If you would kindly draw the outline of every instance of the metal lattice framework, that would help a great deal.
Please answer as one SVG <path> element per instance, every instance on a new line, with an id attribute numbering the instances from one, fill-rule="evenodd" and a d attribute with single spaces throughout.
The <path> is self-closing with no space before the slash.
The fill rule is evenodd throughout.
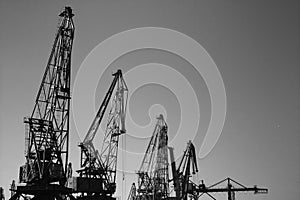
<path id="1" fill-rule="evenodd" d="M 168 154 L 167 149 L 168 141 L 167 130 L 168 132 L 168 127 L 162 115 L 157 118 L 157 122 L 153 133 L 149 143 L 140 168 L 138 172 L 137 171 L 138 176 L 138 180 L 137 199 L 167 199 L 169 190 L 168 183 Z"/>
<path id="2" fill-rule="evenodd" d="M 119 136 L 126 132 L 125 127 L 125 121 L 128 93 L 128 89 L 122 75 L 122 71 L 120 70 L 113 74 L 114 78 L 90 127 L 83 142 L 79 145 L 81 148 L 81 170 L 78 170 L 80 177 L 86 178 L 85 181 L 95 181 L 101 185 L 97 190 L 89 189 L 85 192 L 90 196 L 95 194 L 112 196 L 116 189 L 116 175 L 117 159 Z M 100 154 L 93 144 L 93 141 L 95 137 L 109 103 L 111 104 L 108 114 L 106 127 L 101 151 Z"/>
<path id="3" fill-rule="evenodd" d="M 125 126 L 125 119 L 127 103 L 128 95 L 128 89 L 124 80 L 121 74 L 116 84 L 116 91 L 111 103 L 111 107 L 109 111 L 107 119 L 107 123 L 104 136 L 101 152 L 101 159 L 105 168 L 107 172 L 110 183 L 115 183 L 116 181 L 117 158 L 119 137 L 122 133 L 123 135 L 126 131 Z"/>
<path id="4" fill-rule="evenodd" d="M 255 185 L 255 186 L 251 187 L 247 187 L 236 181 L 228 177 L 229 178 L 227 178 L 216 183 L 208 187 L 207 188 L 203 181 L 201 184 L 197 185 L 193 183 L 191 183 L 192 192 L 191 193 L 191 197 L 194 199 L 199 199 L 202 195 L 206 194 L 207 195 L 213 199 L 216 200 L 216 198 L 211 194 L 216 193 L 227 193 L 227 199 L 230 200 L 234 200 L 236 199 L 235 194 L 236 196 L 236 192 L 254 192 L 254 194 L 266 194 L 268 193 L 268 189 L 264 188 L 260 188 Z"/>
<path id="5" fill-rule="evenodd" d="M 49 183 L 59 181 L 63 184 L 66 180 L 65 174 L 68 160 L 69 121 L 70 105 L 71 55 L 75 29 L 72 19 L 73 15 L 70 7 L 66 7 L 64 11 L 60 14 L 61 20 L 54 42 L 42 81 L 38 91 L 32 115 L 24 120 L 26 124 L 26 151 L 25 149 L 26 162 L 25 166 L 21 168 L 20 181 L 31 184 Z"/>
<path id="6" fill-rule="evenodd" d="M 36 99 L 34 108 L 31 116 L 25 118 L 25 150 L 26 164 L 20 167 L 20 171 L 19 178 L 21 183 L 26 183 L 16 187 L 12 187 L 12 195 L 10 200 L 22 199 L 47 200 L 55 200 L 74 199 L 71 189 L 64 187 L 67 179 L 66 174 L 68 163 L 69 123 L 70 109 L 71 57 L 72 48 L 75 30 L 72 18 L 74 16 L 70 7 L 65 7 L 64 11 L 60 14 L 61 20 L 55 38 L 53 45 Z"/>
<path id="7" fill-rule="evenodd" d="M 185 150 L 182 158 L 176 171 L 176 173 L 173 172 L 174 186 L 177 198 L 185 200 L 187 199 L 189 191 L 189 186 L 191 174 L 194 174 L 198 172 L 197 160 L 196 155 L 195 148 L 192 142 L 190 141 L 189 141 Z"/>

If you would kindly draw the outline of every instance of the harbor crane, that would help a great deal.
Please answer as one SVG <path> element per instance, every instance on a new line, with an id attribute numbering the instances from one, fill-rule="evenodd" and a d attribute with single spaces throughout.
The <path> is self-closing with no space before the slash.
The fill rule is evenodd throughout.
<path id="1" fill-rule="evenodd" d="M 24 119 L 25 125 L 25 152 L 26 164 L 20 167 L 19 180 L 23 185 L 17 187 L 14 195 L 9 199 L 13 200 L 22 196 L 30 195 L 35 200 L 41 200 L 64 199 L 70 194 L 70 190 L 64 186 L 67 180 L 66 175 L 68 159 L 69 137 L 70 98 L 71 99 L 70 91 L 71 75 L 71 55 L 73 43 L 75 27 L 74 28 L 72 8 L 66 6 L 64 10 L 60 15 L 61 19 L 54 41 L 54 42 L 38 92 L 32 114 Z"/>
<path id="2" fill-rule="evenodd" d="M 78 169 L 79 177 L 73 177 L 70 183 L 71 186 L 75 192 L 79 192 L 82 194 L 77 199 L 115 199 L 111 196 L 116 192 L 116 173 L 119 136 L 126 132 L 125 126 L 126 106 L 127 108 L 128 89 L 122 75 L 122 71 L 120 70 L 113 74 L 114 78 L 111 84 L 87 133 L 82 143 L 80 143 L 81 153 L 81 158 L 80 163 L 81 169 Z M 108 115 L 101 152 L 97 150 L 93 143 L 93 141 L 97 133 L 109 103 L 111 103 L 111 106 Z"/>
<path id="3" fill-rule="evenodd" d="M 191 191 L 189 191 L 189 186 L 191 174 L 194 174 L 198 172 L 197 160 L 195 151 L 195 147 L 191 141 L 189 141 L 183 155 L 179 164 L 178 168 L 176 168 L 176 164 L 175 162 L 173 148 L 169 146 L 170 155 L 173 180 L 174 189 L 176 194 L 176 199 L 185 200 L 187 199 L 188 195 Z"/>
<path id="4" fill-rule="evenodd" d="M 257 186 L 251 187 L 247 187 L 230 178 L 227 178 L 219 182 L 208 187 L 207 188 L 203 181 L 198 185 L 191 181 L 190 178 L 192 174 L 196 174 L 198 172 L 197 159 L 194 144 L 190 141 L 189 141 L 179 164 L 178 168 L 176 168 L 176 164 L 175 162 L 173 148 L 169 147 L 171 163 L 172 172 L 173 176 L 173 183 L 176 196 L 174 197 L 169 197 L 169 199 L 183 200 L 192 199 L 196 200 L 200 199 L 203 195 L 207 195 L 215 200 L 217 199 L 210 193 L 227 193 L 228 200 L 235 200 L 235 193 L 244 191 L 249 192 L 253 191 L 255 195 L 256 194 L 263 194 L 268 193 L 268 189 L 262 188 L 258 188 Z M 227 185 L 222 187 L 223 183 L 227 183 Z"/>
<path id="5" fill-rule="evenodd" d="M 167 199 L 169 191 L 169 185 L 168 178 L 169 180 L 168 171 L 168 155 L 167 151 L 168 139 L 167 130 L 168 132 L 168 127 L 163 117 L 163 115 L 159 115 L 151 138 L 149 143 L 140 168 L 137 173 L 138 177 L 138 185 L 137 189 L 134 183 L 133 183 L 128 199 L 130 200 L 136 199 L 140 200 L 151 199 Z"/>

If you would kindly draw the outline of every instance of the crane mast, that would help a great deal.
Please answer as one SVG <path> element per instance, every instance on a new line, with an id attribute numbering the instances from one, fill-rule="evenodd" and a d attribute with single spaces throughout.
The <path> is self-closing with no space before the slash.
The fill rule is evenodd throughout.
<path id="1" fill-rule="evenodd" d="M 140 168 L 138 172 L 137 171 L 138 177 L 137 199 L 167 199 L 169 189 L 168 184 L 168 156 L 167 151 L 168 137 L 167 135 L 168 127 L 164 119 L 162 114 L 157 118 L 157 122 L 153 133 L 149 143 L 145 154 Z"/>
<path id="2" fill-rule="evenodd" d="M 125 125 L 126 108 L 128 95 L 128 89 L 122 75 L 122 71 L 120 70 L 113 74 L 114 78 L 89 129 L 83 141 L 79 146 L 81 147 L 81 169 L 78 171 L 80 175 L 83 184 L 93 184 L 93 187 L 85 188 L 76 188 L 77 191 L 85 193 L 83 196 L 98 196 L 104 195 L 112 196 L 116 189 L 116 175 L 117 159 L 119 136 L 126 132 Z M 93 141 L 109 104 L 111 103 L 110 111 L 109 109 L 102 148 L 100 153 L 93 145 Z M 112 96 L 114 91 L 115 91 L 113 98 Z M 112 97 L 112 101 L 110 101 Z"/>
<path id="3" fill-rule="evenodd" d="M 75 29 L 72 17 L 74 16 L 70 7 L 65 7 L 65 10 L 60 14 L 61 20 L 55 38 L 54 42 L 38 92 L 35 102 L 34 108 L 31 116 L 24 119 L 25 125 L 25 152 L 26 164 L 20 167 L 20 171 L 19 178 L 21 183 L 25 183 L 27 186 L 17 187 L 16 195 L 13 195 L 12 199 L 16 198 L 22 194 L 27 194 L 34 195 L 34 199 L 52 199 L 57 196 L 56 192 L 67 192 L 67 190 L 63 187 L 66 181 L 66 173 L 68 160 L 69 126 L 70 108 L 71 60 L 71 55 Z M 56 183 L 59 182 L 59 187 Z"/>

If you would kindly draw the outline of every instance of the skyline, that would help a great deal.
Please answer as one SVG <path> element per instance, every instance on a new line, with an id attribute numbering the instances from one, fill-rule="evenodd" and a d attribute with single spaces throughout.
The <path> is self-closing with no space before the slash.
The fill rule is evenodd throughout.
<path id="1" fill-rule="evenodd" d="M 178 31 L 187 35 L 203 46 L 215 63 L 223 79 L 227 98 L 227 111 L 223 131 L 217 143 L 207 156 L 197 161 L 200 171 L 198 179 L 204 179 L 208 186 L 228 176 L 248 186 L 258 185 L 269 189 L 269 194 L 260 196 L 242 195 L 238 197 L 249 199 L 295 199 L 299 196 L 300 176 L 299 142 L 300 96 L 299 60 L 300 44 L 299 2 L 259 1 L 226 2 L 210 1 L 190 1 L 185 4 L 179 1 L 128 1 L 124 2 L 112 1 L 90 2 L 70 1 L 50 2 L 46 1 L 34 2 L 0 1 L 0 23 L 2 28 L 0 38 L 0 107 L 2 111 L 0 117 L 0 158 L 2 164 L 0 168 L 0 186 L 5 188 L 6 197 L 8 197 L 8 186 L 13 178 L 17 180 L 19 167 L 24 164 L 24 129 L 23 118 L 32 112 L 34 101 L 46 64 L 57 27 L 59 13 L 66 5 L 70 5 L 74 11 L 75 36 L 72 57 L 72 87 L 74 92 L 75 81 L 84 61 L 101 42 L 114 35 L 133 28 L 148 27 L 160 27 Z M 155 68 L 163 67 L 152 63 L 157 63 L 168 66 L 186 78 L 196 93 L 201 115 L 200 129 L 197 133 L 196 139 L 199 145 L 203 142 L 203 133 L 208 127 L 211 111 L 210 95 L 203 77 L 195 72 L 192 65 L 177 55 L 156 49 L 144 49 L 123 54 L 107 67 L 97 83 L 93 106 L 97 109 L 111 81 L 111 72 L 122 65 L 126 82 L 126 73 L 138 66 L 150 64 Z M 146 140 L 152 132 L 155 116 L 161 112 L 167 115 L 166 120 L 170 128 L 169 133 L 171 138 L 176 136 L 185 141 L 174 151 L 179 155 L 183 150 L 188 140 L 182 132 L 178 133 L 181 112 L 179 94 L 166 87 L 150 84 L 139 87 L 136 91 L 129 90 L 132 100 L 127 103 L 131 118 L 135 123 L 144 128 L 142 133 L 134 132 L 130 135 L 139 136 L 139 140 L 134 140 L 141 149 L 138 153 L 144 153 Z M 83 137 L 94 116 L 82 114 L 84 121 L 75 122 L 73 113 L 70 122 L 70 157 L 75 171 L 79 166 L 79 149 L 77 145 Z M 126 184 L 126 188 L 119 190 L 117 196 L 127 193 L 136 175 L 128 174 L 125 181 L 119 180 L 119 189 Z M 140 164 L 141 158 L 127 157 L 127 165 L 134 162 L 135 166 L 125 166 L 134 172 Z M 168 78 L 170 71 L 161 69 L 161 74 Z M 171 79 L 167 78 L 175 88 L 179 87 Z M 85 113 L 84 108 L 77 108 L 78 112 Z M 130 142 L 127 146 L 128 152 L 132 146 Z M 135 129 L 129 124 L 128 131 Z M 128 82 L 133 81 L 131 77 Z"/>

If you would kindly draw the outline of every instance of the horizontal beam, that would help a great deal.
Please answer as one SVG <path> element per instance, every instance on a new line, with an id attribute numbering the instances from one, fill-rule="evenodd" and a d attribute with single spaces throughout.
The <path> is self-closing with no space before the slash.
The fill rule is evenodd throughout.
<path id="1" fill-rule="evenodd" d="M 236 192 L 241 192 L 245 191 L 248 192 L 253 191 L 255 193 L 266 193 L 264 194 L 268 193 L 268 189 L 262 188 L 253 187 L 251 188 L 197 188 L 196 191 L 200 193 L 210 193 L 227 192 L 231 192 L 229 191 Z"/>

